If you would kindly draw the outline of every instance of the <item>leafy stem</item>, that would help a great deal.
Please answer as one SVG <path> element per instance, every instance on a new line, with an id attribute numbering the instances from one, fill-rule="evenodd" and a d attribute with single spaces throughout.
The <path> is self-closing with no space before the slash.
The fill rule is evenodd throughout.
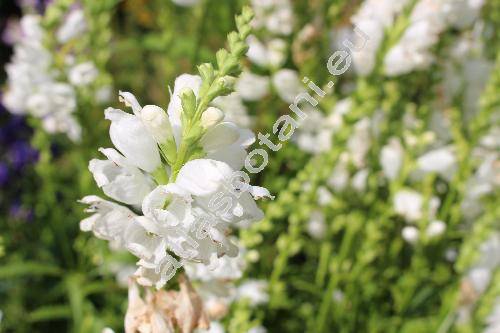
<path id="1" fill-rule="evenodd" d="M 202 123 L 202 116 L 209 106 L 209 105 L 215 98 L 229 94 L 234 90 L 233 83 L 235 79 L 241 72 L 240 61 L 247 52 L 248 47 L 245 41 L 251 32 L 250 22 L 253 17 L 253 12 L 249 7 L 245 7 L 240 15 L 236 16 L 237 31 L 230 32 L 227 39 L 229 48 L 219 50 L 216 55 L 217 61 L 217 71 L 211 63 L 205 63 L 198 66 L 198 71 L 202 79 L 202 83 L 197 98 L 191 89 L 186 89 L 181 92 L 182 116 L 181 114 L 183 129 L 181 142 L 177 151 L 175 161 L 172 166 L 172 171 L 169 181 L 173 183 L 183 165 L 193 156 L 193 152 L 197 151 L 197 146 L 199 141 L 206 130 Z"/>

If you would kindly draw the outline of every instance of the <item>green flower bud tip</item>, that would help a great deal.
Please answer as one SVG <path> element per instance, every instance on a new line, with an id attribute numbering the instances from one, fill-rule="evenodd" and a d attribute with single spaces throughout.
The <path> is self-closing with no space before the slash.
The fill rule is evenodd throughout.
<path id="1" fill-rule="evenodd" d="M 196 101 L 196 97 L 193 91 L 189 88 L 185 88 L 181 91 L 180 95 L 183 113 L 186 118 L 191 119 L 195 113 L 197 104 Z"/>

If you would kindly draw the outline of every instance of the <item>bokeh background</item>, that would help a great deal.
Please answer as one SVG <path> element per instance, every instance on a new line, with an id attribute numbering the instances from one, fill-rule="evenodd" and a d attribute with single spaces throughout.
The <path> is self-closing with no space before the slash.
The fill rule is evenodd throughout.
<path id="1" fill-rule="evenodd" d="M 79 230 L 79 221 L 86 216 L 78 200 L 88 194 L 101 194 L 88 170 L 88 161 L 98 156 L 97 148 L 111 145 L 102 111 L 109 106 L 119 107 L 118 90 L 133 92 L 144 103 L 167 107 L 175 78 L 182 73 L 195 73 L 198 64 L 215 61 L 215 51 L 225 46 L 226 34 L 235 28 L 234 17 L 244 5 L 251 5 L 260 21 L 250 42 L 251 53 L 242 63 L 248 80 L 241 79 L 236 94 L 219 103 L 227 117 L 257 133 L 272 133 L 272 125 L 281 115 L 290 113 L 288 106 L 305 87 L 300 78 L 307 77 L 325 89 L 328 80 L 337 83 L 315 109 L 307 109 L 308 118 L 279 152 L 269 152 L 269 165 L 251 181 L 267 188 L 277 199 L 263 203 L 264 220 L 248 228 L 235 230 L 246 250 L 246 269 L 241 281 L 263 281 L 263 299 L 254 302 L 243 299 L 232 302 L 221 322 L 227 332 L 246 332 L 255 327 L 265 327 L 268 332 L 500 332 L 500 213 L 499 206 L 500 106 L 500 1 L 456 1 L 458 9 L 438 13 L 442 0 L 403 1 L 313 0 L 270 1 L 216 0 L 185 1 L 157 0 L 0 0 L 0 82 L 3 96 L 10 86 L 6 68 L 23 33 L 18 21 L 26 14 L 40 15 L 44 34 L 44 44 L 63 78 L 73 62 L 91 61 L 99 74 L 87 85 L 75 85 L 75 119 L 82 131 L 74 141 L 63 131 L 49 132 L 40 118 L 30 114 L 14 114 L 2 102 L 0 112 L 0 332 L 101 332 L 106 326 L 121 333 L 127 305 L 127 278 L 134 266 L 134 258 Z M 325 64 L 346 37 L 355 41 L 354 22 L 372 39 L 345 74 L 333 78 Z M 74 9 L 83 9 L 87 26 L 78 37 L 60 43 L 56 33 Z M 412 13 L 421 6 L 421 16 Z"/>

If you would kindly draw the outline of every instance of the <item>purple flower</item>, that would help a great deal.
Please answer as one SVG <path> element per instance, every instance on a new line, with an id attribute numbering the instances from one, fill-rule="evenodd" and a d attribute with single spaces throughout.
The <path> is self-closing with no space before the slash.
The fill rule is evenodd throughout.
<path id="1" fill-rule="evenodd" d="M 0 162 L 0 186 L 4 187 L 3 186 L 8 183 L 9 177 L 9 170 L 8 166 L 4 163 Z"/>
<path id="2" fill-rule="evenodd" d="M 23 141 L 17 141 L 12 144 L 9 148 L 8 156 L 10 161 L 12 165 L 15 170 L 20 170 L 26 165 L 35 162 L 38 158 L 38 152 L 31 147 L 27 142 Z"/>
<path id="3" fill-rule="evenodd" d="M 0 142 L 5 146 L 17 140 L 23 136 L 21 135 L 27 136 L 30 132 L 27 126 L 23 117 L 17 116 L 9 116 L 8 122 L 0 128 Z"/>
<path id="4" fill-rule="evenodd" d="M 28 221 L 32 220 L 33 216 L 33 211 L 22 206 L 20 202 L 16 200 L 10 207 L 9 212 L 9 216 L 13 219 L 15 220 Z"/>

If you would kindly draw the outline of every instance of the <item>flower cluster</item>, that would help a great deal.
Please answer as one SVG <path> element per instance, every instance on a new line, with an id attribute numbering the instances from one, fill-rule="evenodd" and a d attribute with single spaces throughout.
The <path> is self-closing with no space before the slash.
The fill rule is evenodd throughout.
<path id="1" fill-rule="evenodd" d="M 98 74 L 96 67 L 90 62 L 75 63 L 73 55 L 66 55 L 63 68 L 57 68 L 52 53 L 44 47 L 46 32 L 42 26 L 42 16 L 36 15 L 25 15 L 20 22 L 20 28 L 21 32 L 14 45 L 14 55 L 10 63 L 5 67 L 8 75 L 7 90 L 3 97 L 3 102 L 9 111 L 15 114 L 28 114 L 41 120 L 42 126 L 47 133 L 66 133 L 71 140 L 76 141 L 80 139 L 81 129 L 74 115 L 77 106 L 76 93 L 76 88 L 87 85 L 94 81 Z M 66 19 L 56 32 L 57 43 L 62 47 L 82 34 L 86 29 L 86 23 L 83 10 L 76 8 L 69 12 Z"/>
<path id="2" fill-rule="evenodd" d="M 251 3 L 256 15 L 254 22 L 254 28 L 265 31 L 266 38 L 263 42 L 254 35 L 250 36 L 247 41 L 249 45 L 248 57 L 253 63 L 264 68 L 278 68 L 286 61 L 286 55 L 287 43 L 282 37 L 291 35 L 293 29 L 294 19 L 291 4 L 289 0 L 274 0 L 270 1 L 254 0 Z"/>
<path id="3" fill-rule="evenodd" d="M 255 140 L 254 133 L 224 120 L 224 112 L 210 104 L 216 97 L 230 92 L 231 75 L 238 68 L 237 59 L 247 51 L 243 41 L 249 33 L 248 23 L 252 15 L 246 12 L 237 21 L 240 32 L 229 35 L 231 53 L 221 49 L 218 54 L 218 73 L 208 64 L 201 65 L 199 69 L 201 76 L 183 74 L 176 79 L 167 111 L 156 105 L 141 106 L 132 93 L 120 92 L 120 100 L 132 109 L 133 114 L 109 107 L 105 112 L 105 118 L 111 121 L 109 133 L 115 148 L 99 149 L 108 159 L 90 161 L 89 167 L 98 185 L 106 195 L 120 204 L 92 196 L 83 197 L 82 202 L 90 205 L 88 211 L 94 214 L 81 222 L 81 230 L 92 231 L 97 237 L 108 240 L 128 250 L 139 258 L 136 276 L 139 284 L 161 288 L 172 277 L 181 264 L 174 256 L 183 260 L 208 264 L 213 255 L 235 257 L 238 253 L 238 248 L 228 236 L 237 224 L 247 225 L 262 218 L 264 213 L 256 206 L 255 199 L 271 196 L 264 188 L 249 185 L 246 177 L 239 173 L 247 158 L 247 149 Z"/>
<path id="4" fill-rule="evenodd" d="M 433 56 L 430 50 L 432 46 L 436 44 L 439 39 L 439 35 L 449 26 L 456 26 L 460 27 L 470 24 L 476 17 L 485 1 L 467 0 L 421 0 L 415 6 L 410 17 L 410 24 L 397 44 L 388 53 L 385 57 L 384 62 L 386 73 L 390 76 L 405 74 L 417 69 L 422 69 L 427 67 L 433 62 Z"/>
<path id="5" fill-rule="evenodd" d="M 356 38 L 354 43 L 356 47 L 363 46 L 360 52 L 353 52 L 353 61 L 356 72 L 360 75 L 367 75 L 372 72 L 376 64 L 377 56 L 377 52 L 383 42 L 385 29 L 393 26 L 396 17 L 405 7 L 409 2 L 408 0 L 396 1 L 386 0 L 382 1 L 372 0 L 363 2 L 357 13 L 351 19 L 352 23 L 361 31 L 369 32 L 369 38 L 367 42 L 360 38 Z"/>

